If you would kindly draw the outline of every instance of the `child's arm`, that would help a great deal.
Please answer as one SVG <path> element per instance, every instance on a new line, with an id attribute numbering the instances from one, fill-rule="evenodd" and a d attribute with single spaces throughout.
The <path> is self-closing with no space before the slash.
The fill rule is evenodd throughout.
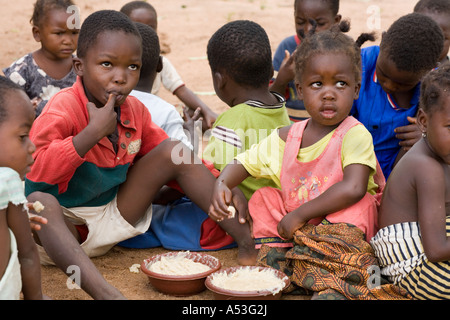
<path id="1" fill-rule="evenodd" d="M 450 180 L 448 176 L 450 174 L 448 170 L 444 170 L 441 164 L 436 161 L 428 161 L 415 170 L 415 180 L 418 208 L 418 217 L 423 245 L 425 253 L 429 261 L 434 262 L 446 261 L 450 260 L 450 237 L 447 236 L 446 227 L 446 184 L 445 179 Z"/>
<path id="2" fill-rule="evenodd" d="M 325 216 L 351 206 L 361 200 L 366 195 L 369 176 L 372 169 L 367 166 L 359 164 L 351 164 L 344 168 L 344 175 L 343 180 L 335 184 L 329 188 L 318 197 L 305 203 L 293 211 L 287 214 L 280 222 L 278 226 L 278 232 L 280 236 L 286 239 L 292 239 L 295 231 L 300 228 L 310 220 L 314 218 Z"/>
<path id="3" fill-rule="evenodd" d="M 19 261 L 21 266 L 22 288 L 24 299 L 29 300 L 43 299 L 43 296 L 41 286 L 41 277 L 40 262 L 36 245 L 32 237 L 27 212 L 24 210 L 22 205 L 16 206 L 10 203 L 7 210 L 7 214 L 8 224 L 16 237 Z"/>
<path id="4" fill-rule="evenodd" d="M 215 182 L 209 213 L 210 217 L 219 221 L 230 215 L 228 208 L 228 206 L 232 205 L 232 201 L 233 195 L 231 190 L 237 186 L 250 175 L 239 161 L 234 160 L 225 167 Z M 246 212 L 239 212 L 239 219 L 245 219 Z"/>
<path id="5" fill-rule="evenodd" d="M 200 108 L 204 122 L 206 126 L 205 130 L 207 129 L 211 129 L 214 123 L 217 118 L 217 114 L 214 112 L 201 100 L 188 88 L 184 85 L 176 89 L 174 93 L 188 108 L 194 111 L 198 108 Z"/>

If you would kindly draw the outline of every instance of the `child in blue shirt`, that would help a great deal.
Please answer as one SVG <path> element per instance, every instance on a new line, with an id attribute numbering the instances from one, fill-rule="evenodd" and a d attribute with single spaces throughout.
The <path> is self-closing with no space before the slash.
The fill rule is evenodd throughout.
<path id="1" fill-rule="evenodd" d="M 377 157 L 384 174 L 387 179 L 396 162 L 421 136 L 415 121 L 415 117 L 418 109 L 420 90 L 420 81 L 424 75 L 436 67 L 440 55 L 442 51 L 444 38 L 441 29 L 432 19 L 424 15 L 413 13 L 400 18 L 383 35 L 380 46 L 372 46 L 361 50 L 363 71 L 362 82 L 359 99 L 354 102 L 351 114 L 366 126 L 372 135 Z"/>

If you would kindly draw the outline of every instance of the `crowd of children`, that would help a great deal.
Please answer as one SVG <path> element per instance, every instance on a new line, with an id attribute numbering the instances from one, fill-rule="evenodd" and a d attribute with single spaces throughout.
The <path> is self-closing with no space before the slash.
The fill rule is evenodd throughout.
<path id="1" fill-rule="evenodd" d="M 0 137 L 4 150 L 0 156 L 0 239 L 5 245 L 0 248 L 0 299 L 49 299 L 41 289 L 40 264 L 53 264 L 64 272 L 73 264 L 81 269 L 80 287 L 94 299 L 125 299 L 124 295 L 104 278 L 90 258 L 103 255 L 116 245 L 138 248 L 160 246 L 182 250 L 216 250 L 238 246 L 237 264 L 270 266 L 286 272 L 291 280 L 290 292 L 295 287 L 314 293 L 313 299 L 449 299 L 450 263 L 450 167 L 450 65 L 448 54 L 450 39 L 450 0 L 419 0 L 412 13 L 399 17 L 381 36 L 380 46 L 360 47 L 366 40 L 374 40 L 374 34 L 363 34 L 356 40 L 345 34 L 351 26 L 339 13 L 339 0 L 293 0 L 296 34 L 283 40 L 273 56 L 268 35 L 260 25 L 247 19 L 228 22 L 211 35 L 206 51 L 216 95 L 231 108 L 218 116 L 187 87 L 160 49 L 155 8 L 145 1 L 131 1 L 118 10 L 108 8 L 91 13 L 78 29 L 68 25 L 70 0 L 36 0 L 31 20 L 33 37 L 42 47 L 12 63 L 0 78 Z M 195 122 L 201 120 L 211 129 L 211 139 L 200 158 L 195 147 Z M 161 83 L 187 105 L 183 119 L 173 106 L 157 96 Z M 369 286 L 370 266 L 381 268 L 381 286 Z M 40 201 L 44 209 L 38 212 L 31 204 Z M 231 216 L 230 206 L 236 207 L 236 217 Z"/>

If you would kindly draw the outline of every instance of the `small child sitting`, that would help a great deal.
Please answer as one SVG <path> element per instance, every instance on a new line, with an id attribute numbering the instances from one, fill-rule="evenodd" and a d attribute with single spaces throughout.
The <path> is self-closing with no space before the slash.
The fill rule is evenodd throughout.
<path id="1" fill-rule="evenodd" d="M 215 90 L 219 98 L 230 107 L 218 117 L 213 127 L 210 139 L 203 153 L 204 159 L 211 161 L 220 172 L 238 154 L 244 152 L 277 129 L 290 123 L 285 105 L 285 99 L 279 94 L 269 91 L 269 83 L 272 73 L 270 41 L 264 29 L 259 25 L 251 21 L 239 20 L 227 24 L 220 28 L 211 38 L 208 43 L 207 52 Z M 256 190 L 264 186 L 276 186 L 269 180 L 250 177 L 238 185 L 248 200 Z"/>
<path id="2" fill-rule="evenodd" d="M 417 123 L 423 136 L 401 159 L 392 172 L 385 188 L 379 214 L 379 222 L 380 230 L 371 242 L 382 268 L 380 273 L 395 284 L 408 291 L 414 298 L 423 300 L 434 299 L 450 299 L 448 284 L 450 280 L 450 161 L 450 64 L 446 63 L 425 76 L 421 85 L 420 109 L 417 118 Z"/>
<path id="3" fill-rule="evenodd" d="M 28 136 L 35 117 L 34 111 L 29 99 L 21 87 L 5 77 L 0 77 L 0 139 L 2 146 L 2 151 L 0 155 L 0 243 L 3 243 L 0 247 L 0 300 L 20 299 L 20 295 L 22 291 L 24 299 L 44 299 L 41 287 L 41 273 L 38 252 L 32 236 L 27 212 L 29 208 L 25 207 L 28 203 L 24 193 L 22 180 L 33 163 L 33 154 L 35 147 Z"/>
<path id="4" fill-rule="evenodd" d="M 64 88 L 72 86 L 76 79 L 76 75 L 72 65 L 73 54 L 76 49 L 79 30 L 75 28 L 70 28 L 67 22 L 72 14 L 67 12 L 67 8 L 75 4 L 70 0 L 37 0 L 34 6 L 33 14 L 31 19 L 33 36 L 35 40 L 41 44 L 41 48 L 20 58 L 7 68 L 3 69 L 5 75 L 23 88 L 33 103 L 36 112 L 36 116 L 39 116 L 47 102 L 55 93 Z"/>

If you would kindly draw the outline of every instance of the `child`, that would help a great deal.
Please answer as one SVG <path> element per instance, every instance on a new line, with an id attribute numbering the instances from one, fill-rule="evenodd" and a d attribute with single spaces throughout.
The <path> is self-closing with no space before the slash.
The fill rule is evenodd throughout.
<path id="1" fill-rule="evenodd" d="M 269 83 L 272 73 L 270 42 L 264 29 L 254 22 L 238 20 L 227 24 L 220 28 L 211 38 L 208 43 L 207 52 L 215 90 L 219 98 L 231 107 L 217 118 L 213 128 L 209 142 L 203 153 L 203 158 L 214 163 L 215 168 L 221 171 L 238 154 L 247 150 L 253 145 L 269 135 L 275 129 L 290 123 L 285 106 L 285 101 L 281 95 L 268 91 Z M 246 197 L 250 200 L 251 195 L 262 186 L 276 186 L 269 180 L 250 177 L 238 185 Z"/>
<path id="2" fill-rule="evenodd" d="M 237 156 L 236 160 L 226 166 L 216 181 L 213 202 L 210 210 L 211 214 L 223 214 L 229 204 L 229 189 L 238 184 L 250 175 L 256 178 L 272 179 L 280 189 L 269 187 L 261 188 L 255 192 L 249 202 L 249 211 L 253 221 L 253 234 L 258 248 L 262 243 L 274 246 L 290 247 L 294 232 L 308 222 L 315 223 L 350 223 L 359 227 L 369 240 L 376 233 L 377 202 L 376 197 L 382 188 L 384 181 L 381 172 L 377 172 L 377 163 L 370 134 L 358 121 L 348 115 L 354 100 L 358 98 L 361 74 L 360 51 L 352 39 L 337 31 L 324 31 L 305 38 L 295 54 L 295 65 L 297 92 L 304 101 L 311 118 L 276 130 L 268 137 L 245 152 Z"/>
<path id="3" fill-rule="evenodd" d="M 294 14 L 296 34 L 286 38 L 280 43 L 275 53 L 273 61 L 273 67 L 277 73 L 271 84 L 271 90 L 279 93 L 286 97 L 286 106 L 291 120 L 296 121 L 303 120 L 309 117 L 306 111 L 302 100 L 298 98 L 295 87 L 294 78 L 293 53 L 304 37 L 314 26 L 317 32 L 329 29 L 334 25 L 341 21 L 341 16 L 339 13 L 339 0 L 295 0 L 294 5 Z"/>
<path id="4" fill-rule="evenodd" d="M 35 117 L 34 111 L 27 96 L 21 87 L 4 77 L 0 77 L 0 104 L 1 108 L 0 129 L 0 138 L 3 148 L 0 157 L 0 200 L 0 240 L 2 244 L 0 248 L 0 299 L 19 299 L 22 290 L 24 299 L 44 299 L 41 288 L 41 276 L 38 252 L 32 237 L 26 208 L 27 200 L 24 194 L 22 180 L 33 163 L 32 155 L 35 150 L 34 144 L 30 141 L 28 134 Z"/>
<path id="5" fill-rule="evenodd" d="M 204 121 L 203 130 L 211 129 L 212 125 L 218 116 L 187 87 L 167 57 L 163 56 L 162 59 L 163 68 L 157 75 L 153 84 L 151 93 L 157 95 L 162 82 L 165 88 L 174 94 L 189 108 L 194 112 L 199 107 Z M 120 11 L 129 16 L 131 20 L 146 24 L 157 31 L 157 13 L 152 5 L 144 1 L 131 1 L 123 6 Z"/>
<path id="6" fill-rule="evenodd" d="M 34 6 L 34 11 L 31 19 L 33 36 L 35 40 L 41 44 L 41 48 L 24 56 L 13 63 L 10 67 L 3 69 L 5 75 L 23 88 L 35 106 L 36 116 L 39 116 L 48 100 L 57 92 L 61 89 L 72 85 L 76 79 L 76 75 L 73 69 L 72 62 L 73 54 L 76 49 L 79 29 L 69 27 L 68 23 L 71 13 L 66 12 L 67 8 L 74 3 L 70 0 L 37 0 Z"/>
<path id="7" fill-rule="evenodd" d="M 104 10 L 92 13 L 83 23 L 80 32 L 74 67 L 78 77 L 74 85 L 57 93 L 34 123 L 30 136 L 36 147 L 35 162 L 26 180 L 26 191 L 30 200 L 44 193 L 53 194 L 60 203 L 41 201 L 47 209 L 46 218 L 50 222 L 35 234 L 39 239 L 41 264 L 54 264 L 64 271 L 71 265 L 79 266 L 80 287 L 95 299 L 124 299 L 123 295 L 106 281 L 89 258 L 104 254 L 117 243 L 146 231 L 150 224 L 152 215 L 151 204 L 156 193 L 166 184 L 175 186 L 174 180 L 192 201 L 198 204 L 204 211 L 208 210 L 215 178 L 187 146 L 180 142 L 171 141 L 165 132 L 151 121 L 150 113 L 142 103 L 134 97 L 127 96 L 139 81 L 142 53 L 141 36 L 132 21 L 125 14 L 112 10 Z M 240 263 L 247 255 L 246 243 L 252 242 L 237 219 L 225 219 L 218 223 L 238 242 Z M 240 205 L 238 212 L 244 211 Z"/>
<path id="8" fill-rule="evenodd" d="M 443 47 L 443 37 L 441 29 L 432 19 L 422 14 L 413 13 L 402 17 L 393 23 L 387 32 L 383 33 L 380 46 L 373 46 L 362 49 L 362 58 L 363 72 L 361 89 L 359 99 L 355 101 L 351 114 L 362 123 L 372 133 L 376 155 L 387 180 L 396 162 L 406 151 L 410 147 L 421 137 L 414 119 L 417 113 L 420 90 L 420 81 L 424 75 L 436 66 Z"/>
<path id="9" fill-rule="evenodd" d="M 444 35 L 444 47 L 442 52 L 438 60 L 440 64 L 449 61 L 448 55 L 450 46 L 450 1 L 446 0 L 421 0 L 417 2 L 414 8 L 414 12 L 421 13 L 428 16 L 434 20 L 438 24 L 442 30 Z"/>
<path id="10" fill-rule="evenodd" d="M 423 136 L 398 163 L 392 172 L 383 195 L 379 216 L 380 230 L 371 242 L 382 267 L 381 274 L 399 286 L 405 289 L 416 299 L 450 299 L 448 284 L 450 280 L 450 250 L 449 246 L 450 204 L 450 137 L 448 127 L 450 120 L 450 64 L 448 62 L 426 75 L 421 84 L 420 108 L 416 119 Z"/>

